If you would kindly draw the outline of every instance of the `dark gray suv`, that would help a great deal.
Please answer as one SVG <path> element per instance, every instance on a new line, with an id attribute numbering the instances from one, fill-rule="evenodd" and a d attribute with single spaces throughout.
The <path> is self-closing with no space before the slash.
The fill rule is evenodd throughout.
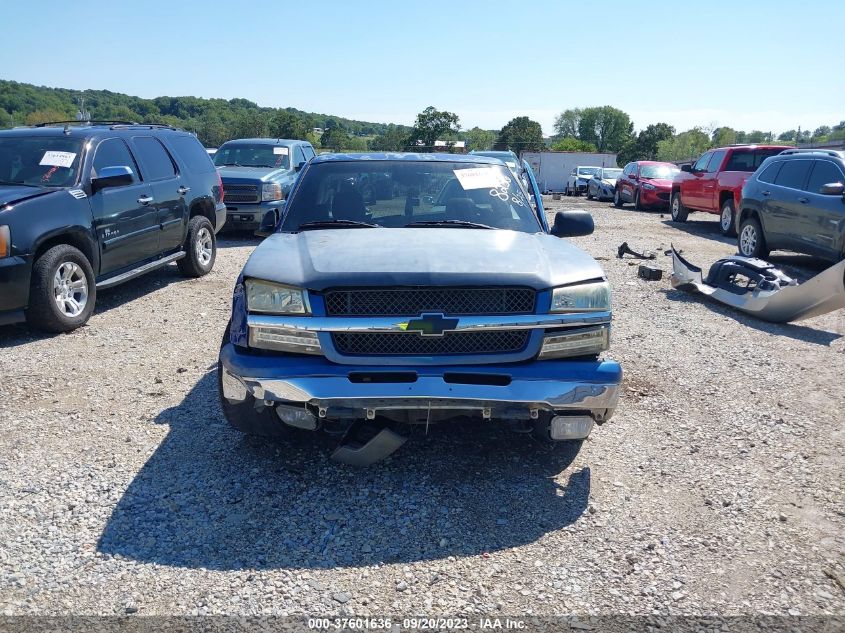
<path id="1" fill-rule="evenodd" d="M 742 194 L 738 246 L 740 254 L 749 257 L 766 257 L 772 250 L 785 249 L 836 261 L 845 258 L 845 152 L 830 150 L 810 150 L 790 149 L 765 160 L 744 186 Z"/>

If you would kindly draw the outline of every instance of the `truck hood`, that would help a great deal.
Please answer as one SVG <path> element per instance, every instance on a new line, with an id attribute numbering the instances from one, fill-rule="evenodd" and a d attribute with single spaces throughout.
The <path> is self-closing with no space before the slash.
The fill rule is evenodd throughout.
<path id="1" fill-rule="evenodd" d="M 55 188 L 21 186 L 17 185 L 2 185 L 0 188 L 0 208 L 6 205 L 14 204 L 32 198 L 54 192 Z"/>
<path id="2" fill-rule="evenodd" d="M 229 166 L 216 168 L 223 180 L 229 179 L 236 180 L 256 180 L 264 182 L 274 182 L 291 173 L 291 170 L 276 168 L 244 167 Z"/>
<path id="3" fill-rule="evenodd" d="M 444 228 L 375 228 L 371 229 L 337 229 L 275 234 L 269 237 L 253 252 L 244 269 L 243 276 L 268 280 L 318 291 L 338 286 L 418 286 L 459 285 L 483 286 L 498 285 L 526 286 L 539 290 L 605 277 L 602 269 L 592 257 L 566 240 L 542 233 L 530 234 L 516 231 Z"/>

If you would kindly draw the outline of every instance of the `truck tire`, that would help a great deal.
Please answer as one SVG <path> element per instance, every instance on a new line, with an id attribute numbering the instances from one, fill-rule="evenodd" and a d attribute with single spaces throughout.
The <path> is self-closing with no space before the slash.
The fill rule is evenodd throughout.
<path id="1" fill-rule="evenodd" d="M 618 208 L 622 208 L 623 204 L 620 191 L 618 187 L 614 191 L 614 195 L 613 200 L 614 206 Z"/>
<path id="2" fill-rule="evenodd" d="M 195 278 L 201 277 L 209 273 L 213 267 L 216 257 L 216 237 L 210 221 L 205 216 L 194 216 L 188 224 L 188 230 L 184 246 L 186 256 L 177 262 L 178 267 L 183 276 Z"/>
<path id="3" fill-rule="evenodd" d="M 770 252 L 768 248 L 762 228 L 758 219 L 752 215 L 743 220 L 739 230 L 738 241 L 738 250 L 740 254 L 747 257 L 764 258 L 768 256 Z"/>
<path id="4" fill-rule="evenodd" d="M 736 223 L 736 214 L 734 202 L 732 199 L 726 199 L 722 205 L 719 224 L 721 233 L 726 236 L 732 237 L 737 236 Z"/>
<path id="5" fill-rule="evenodd" d="M 32 273 L 29 305 L 25 314 L 27 322 L 33 327 L 50 332 L 69 332 L 85 324 L 93 312 L 96 299 L 96 284 L 92 266 L 84 254 L 75 247 L 65 244 L 60 244 L 51 248 L 41 255 L 34 263 Z"/>
<path id="6" fill-rule="evenodd" d="M 672 221 L 681 223 L 686 222 L 688 218 L 689 210 L 682 204 L 680 192 L 678 190 L 672 194 L 671 209 L 671 215 Z"/>
<path id="7" fill-rule="evenodd" d="M 232 403 L 223 396 L 222 378 L 223 374 L 222 363 L 218 360 L 217 375 L 217 382 L 220 405 L 226 421 L 235 429 L 247 435 L 278 438 L 287 436 L 289 428 L 275 414 L 272 409 L 258 402 L 251 394 L 247 394 L 246 400 L 241 403 Z M 221 342 L 221 349 L 229 340 L 230 326 L 227 326 Z"/>

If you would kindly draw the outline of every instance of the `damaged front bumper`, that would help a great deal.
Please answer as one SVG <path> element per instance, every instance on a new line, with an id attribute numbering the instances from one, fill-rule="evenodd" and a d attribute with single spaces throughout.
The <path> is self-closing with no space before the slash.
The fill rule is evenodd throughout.
<path id="1" fill-rule="evenodd" d="M 725 258 L 714 263 L 705 280 L 700 269 L 686 260 L 672 247 L 673 269 L 671 281 L 673 287 L 685 290 L 693 290 L 763 320 L 780 323 L 797 321 L 825 314 L 845 307 L 845 260 L 831 267 L 800 285 L 794 280 L 770 263 L 763 260 L 738 256 Z"/>
<path id="2" fill-rule="evenodd" d="M 559 361 L 549 360 L 498 366 L 392 366 L 384 370 L 370 365 L 340 365 L 319 357 L 285 356 L 262 356 L 243 353 L 231 344 L 225 344 L 220 353 L 223 396 L 232 403 L 244 402 L 249 395 L 269 406 L 293 406 L 315 413 L 318 418 L 341 419 L 368 419 L 391 412 L 403 411 L 420 414 L 421 421 L 427 419 L 432 411 L 476 415 L 483 418 L 504 419 L 533 419 L 541 413 L 586 413 L 598 424 L 609 419 L 617 406 L 622 373 L 620 365 L 613 361 Z"/>

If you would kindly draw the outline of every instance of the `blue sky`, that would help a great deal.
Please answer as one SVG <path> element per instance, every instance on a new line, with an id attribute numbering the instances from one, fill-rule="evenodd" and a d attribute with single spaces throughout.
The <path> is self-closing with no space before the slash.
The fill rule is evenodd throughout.
<path id="1" fill-rule="evenodd" d="M 638 129 L 663 120 L 682 130 L 695 125 L 728 125 L 739 129 L 773 131 L 831 125 L 845 119 L 841 32 L 845 17 L 843 0 L 781 1 L 636 1 L 568 2 L 548 0 L 393 0 L 311 1 L 129 0 L 111 2 L 42 0 L 4 3 L 0 78 L 56 87 L 103 89 L 145 97 L 191 95 L 204 97 L 247 98 L 263 106 L 288 107 L 364 120 L 411 124 L 419 111 L 430 105 L 459 114 L 462 127 L 499 128 L 515 116 L 530 115 L 550 134 L 555 116 L 566 108 L 611 104 L 629 113 Z"/>

